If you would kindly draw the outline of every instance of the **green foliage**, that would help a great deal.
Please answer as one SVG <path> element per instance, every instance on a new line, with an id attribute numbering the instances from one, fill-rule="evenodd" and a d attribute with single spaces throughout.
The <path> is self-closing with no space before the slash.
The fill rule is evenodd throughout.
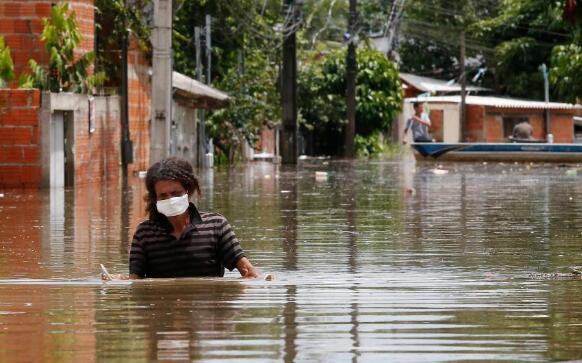
<path id="1" fill-rule="evenodd" d="M 41 37 L 49 56 L 48 74 L 39 68 L 37 63 L 31 60 L 29 64 L 33 75 L 25 75 L 20 78 L 21 86 L 30 85 L 55 92 L 78 92 L 82 93 L 89 92 L 97 85 L 103 82 L 105 74 L 101 72 L 90 76 L 88 72 L 96 56 L 92 51 L 81 55 L 75 55 L 75 50 L 83 38 L 78 29 L 75 13 L 70 8 L 68 3 L 61 3 L 53 7 L 51 13 L 51 19 L 43 19 L 43 30 Z"/>
<path id="2" fill-rule="evenodd" d="M 556 46 L 552 52 L 552 67 L 550 71 L 550 81 L 556 88 L 556 94 L 563 100 L 574 103 L 582 99 L 582 46 L 575 44 L 568 44 L 570 45 Z"/>
<path id="3" fill-rule="evenodd" d="M 25 73 L 21 74 L 19 81 L 19 88 L 29 88 L 48 89 L 48 84 L 49 84 L 47 72 L 34 60 L 30 58 L 29 62 L 29 66 L 32 72 L 32 75 Z"/>
<path id="4" fill-rule="evenodd" d="M 469 30 L 476 21 L 488 18 L 496 14 L 498 7 L 498 0 L 463 0 L 459 1 L 441 0 L 410 0 L 405 3 L 403 18 L 401 22 L 401 31 L 402 39 L 398 51 L 400 58 L 400 67 L 402 72 L 406 72 L 449 80 L 459 78 L 459 72 L 460 35 L 462 30 Z M 474 31 L 466 31 L 466 56 L 477 60 L 493 52 L 482 44 Z"/>
<path id="5" fill-rule="evenodd" d="M 212 16 L 211 36 L 212 40 L 212 83 L 218 82 L 229 73 L 239 68 L 248 54 L 261 50 L 267 58 L 275 59 L 279 57 L 282 35 L 274 30 L 276 24 L 281 21 L 281 3 L 277 0 L 216 0 L 212 1 L 202 0 L 183 0 L 178 2 L 174 18 L 173 40 L 174 56 L 174 70 L 196 79 L 196 56 L 194 30 L 194 26 L 205 27 L 205 14 Z M 205 67 L 206 57 L 203 52 L 202 61 Z"/>
<path id="6" fill-rule="evenodd" d="M 495 77 L 495 85 L 498 91 L 512 96 L 539 99 L 544 98 L 543 77 L 538 67 L 543 63 L 549 64 L 553 46 L 570 42 L 572 32 L 562 19 L 563 1 L 533 0 L 503 0 L 499 15 L 479 22 L 473 27 L 474 33 L 495 50 L 494 54 L 489 55 L 489 62 Z"/>
<path id="7" fill-rule="evenodd" d="M 5 45 L 4 37 L 0 36 L 0 88 L 4 88 L 6 85 L 6 81 L 10 81 L 10 80 L 14 79 L 14 66 L 13 61 L 11 55 L 10 48 Z"/>
<path id="8" fill-rule="evenodd" d="M 354 140 L 356 151 L 357 156 L 361 158 L 367 158 L 379 155 L 384 151 L 384 146 L 381 139 L 381 132 L 376 132 L 368 136 L 356 135 Z"/>
<path id="9" fill-rule="evenodd" d="M 343 130 L 346 121 L 345 89 L 346 90 L 345 50 L 331 52 L 322 62 L 316 62 L 309 64 L 301 71 L 299 80 L 300 122 L 304 131 L 313 136 L 315 153 L 332 154 L 338 154 L 340 150 Z M 387 130 L 391 125 L 392 121 L 401 108 L 402 94 L 397 67 L 382 54 L 374 50 L 358 49 L 357 57 L 358 69 L 356 84 L 356 133 L 362 136 L 367 137 L 381 131 Z"/>
<path id="10" fill-rule="evenodd" d="M 240 146 L 246 141 L 252 145 L 256 142 L 263 125 L 275 123 L 279 118 L 280 101 L 276 86 L 277 66 L 260 51 L 255 51 L 247 57 L 244 71 L 233 68 L 214 86 L 227 92 L 232 98 L 231 104 L 226 108 L 215 111 L 211 116 L 207 125 L 209 134 L 215 141 L 216 145 L 228 159 L 232 163 Z"/>
<path id="11" fill-rule="evenodd" d="M 95 18 L 96 26 L 96 70 L 104 72 L 107 76 L 106 85 L 112 87 L 119 87 L 121 84 L 121 50 L 123 41 L 131 39 L 136 41 L 142 51 L 148 54 L 151 50 L 150 36 L 151 32 L 150 26 L 146 22 L 143 9 L 151 5 L 152 0 L 132 0 L 130 6 L 125 6 L 125 0 L 95 0 L 95 4 L 96 14 Z"/>

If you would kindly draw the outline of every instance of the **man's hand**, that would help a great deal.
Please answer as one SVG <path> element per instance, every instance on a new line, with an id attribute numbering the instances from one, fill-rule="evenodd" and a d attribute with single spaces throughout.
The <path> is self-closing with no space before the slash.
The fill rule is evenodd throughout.
<path id="1" fill-rule="evenodd" d="M 256 278 L 260 276 L 259 272 L 258 271 L 245 256 L 237 262 L 236 267 L 239 272 L 243 278 Z"/>
<path id="2" fill-rule="evenodd" d="M 122 280 L 131 280 L 140 279 L 139 275 L 133 274 L 128 274 L 130 275 L 124 274 L 110 274 L 109 277 L 111 278 L 109 278 L 103 274 L 102 273 L 101 278 L 103 281 Z"/>

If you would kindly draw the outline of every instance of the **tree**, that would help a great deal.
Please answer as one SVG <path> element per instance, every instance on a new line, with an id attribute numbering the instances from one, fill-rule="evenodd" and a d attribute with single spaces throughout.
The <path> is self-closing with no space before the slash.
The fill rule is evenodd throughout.
<path id="1" fill-rule="evenodd" d="M 136 41 L 142 51 L 146 54 L 151 54 L 151 44 L 150 40 L 151 32 L 150 26 L 147 23 L 144 10 L 151 6 L 152 0 L 95 0 L 95 5 L 96 13 L 95 17 L 96 29 L 95 35 L 96 39 L 96 52 L 95 67 L 97 71 L 102 71 L 107 75 L 106 86 L 111 87 L 118 87 L 121 85 L 122 69 L 122 43 L 131 39 Z"/>
<path id="2" fill-rule="evenodd" d="M 503 0 L 499 13 L 496 17 L 479 22 L 473 29 L 481 39 L 495 49 L 495 53 L 489 56 L 489 64 L 493 71 L 495 79 L 495 85 L 498 92 L 513 96 L 537 99 L 544 99 L 543 76 L 538 67 L 543 63 L 549 64 L 554 46 L 571 42 L 571 33 L 562 19 L 563 2 L 559 1 L 535 0 Z"/>
<path id="3" fill-rule="evenodd" d="M 550 81 L 555 88 L 554 94 L 563 100 L 570 102 L 575 102 L 579 103 L 582 98 L 582 47 L 580 46 L 582 39 L 582 4 L 572 0 L 567 0 L 564 7 L 563 19 L 571 25 L 572 40 L 570 44 L 556 46 L 552 49 L 550 75 Z"/>
<path id="4" fill-rule="evenodd" d="M 346 121 L 345 89 L 346 85 L 345 50 L 338 50 L 329 54 L 321 61 L 314 61 L 306 66 L 301 70 L 299 82 L 300 116 L 301 127 L 308 139 L 313 140 L 313 154 L 330 154 L 339 155 L 341 149 L 342 131 Z M 370 137 L 381 131 L 386 131 L 401 108 L 402 92 L 397 66 L 378 51 L 362 48 L 358 50 L 357 59 L 358 65 L 356 97 L 357 102 L 356 117 L 356 134 L 365 137 Z"/>
<path id="5" fill-rule="evenodd" d="M 10 80 L 14 79 L 14 66 L 11 54 L 10 48 L 5 45 L 4 38 L 0 35 L 0 88 L 4 88 L 6 85 L 6 81 L 10 81 Z"/>
<path id="6" fill-rule="evenodd" d="M 403 17 L 401 24 L 401 40 L 399 50 L 401 71 L 448 80 L 458 78 L 460 74 L 459 60 L 460 34 L 463 30 L 467 31 L 478 19 L 486 19 L 495 15 L 498 9 L 498 0 L 462 0 L 458 1 L 440 0 L 410 0 L 405 3 Z M 492 49 L 487 47 L 482 40 L 469 33 L 466 38 L 467 57 L 471 58 L 478 63 L 488 54 L 492 54 Z"/>
<path id="7" fill-rule="evenodd" d="M 20 83 L 23 87 L 47 89 L 53 92 L 89 92 L 97 85 L 103 82 L 106 74 L 100 72 L 90 75 L 89 70 L 95 58 L 95 54 L 90 52 L 77 56 L 74 51 L 81 41 L 82 37 L 78 29 L 75 12 L 71 10 L 68 3 L 61 3 L 53 7 L 51 11 L 51 19 L 43 19 L 43 30 L 41 38 L 49 55 L 48 74 L 33 60 L 28 61 L 33 75 L 24 74 L 21 78 Z"/>
<path id="8" fill-rule="evenodd" d="M 221 89 L 228 90 L 232 100 L 227 108 L 215 111 L 209 119 L 208 132 L 215 142 L 221 153 L 225 155 L 230 163 L 234 162 L 240 145 L 247 141 L 251 146 L 256 142 L 263 126 L 276 124 L 280 119 L 279 96 L 276 88 L 277 68 L 261 51 L 256 50 L 247 55 L 244 70 L 232 68 L 215 86 Z"/>

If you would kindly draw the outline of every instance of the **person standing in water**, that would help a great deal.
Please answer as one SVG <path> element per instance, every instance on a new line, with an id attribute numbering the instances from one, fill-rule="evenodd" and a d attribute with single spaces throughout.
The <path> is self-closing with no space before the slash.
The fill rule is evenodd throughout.
<path id="1" fill-rule="evenodd" d="M 407 121 L 406 126 L 404 130 L 404 137 L 403 144 L 406 144 L 405 138 L 409 129 L 412 131 L 413 142 L 434 142 L 434 139 L 430 135 L 428 131 L 430 124 L 430 120 L 427 118 L 423 118 L 423 114 L 424 108 L 423 103 L 418 101 L 413 103 L 413 106 L 415 114 Z"/>
<path id="2" fill-rule="evenodd" d="M 244 278 L 258 278 L 259 273 L 246 256 L 239 242 L 226 218 L 218 213 L 200 212 L 189 199 L 196 193 L 200 196 L 200 188 L 198 180 L 194 174 L 192 166 L 188 161 L 174 157 L 170 157 L 155 163 L 148 169 L 145 180 L 147 191 L 145 199 L 147 204 L 146 208 L 149 218 L 138 226 L 132 240 L 129 261 L 129 276 L 121 276 L 116 278 L 140 279 L 145 278 L 206 277 L 223 277 L 226 268 L 232 271 L 235 267 Z"/>

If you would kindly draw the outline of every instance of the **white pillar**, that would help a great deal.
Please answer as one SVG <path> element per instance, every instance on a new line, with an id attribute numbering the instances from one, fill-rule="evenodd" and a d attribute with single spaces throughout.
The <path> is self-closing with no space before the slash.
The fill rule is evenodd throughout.
<path id="1" fill-rule="evenodd" d="M 172 118 L 172 15 L 172 0 L 154 0 L 154 17 L 152 35 L 153 56 L 152 65 L 153 70 L 152 79 L 152 84 L 150 138 L 150 164 L 160 160 L 168 156 L 170 152 L 170 130 Z"/>

